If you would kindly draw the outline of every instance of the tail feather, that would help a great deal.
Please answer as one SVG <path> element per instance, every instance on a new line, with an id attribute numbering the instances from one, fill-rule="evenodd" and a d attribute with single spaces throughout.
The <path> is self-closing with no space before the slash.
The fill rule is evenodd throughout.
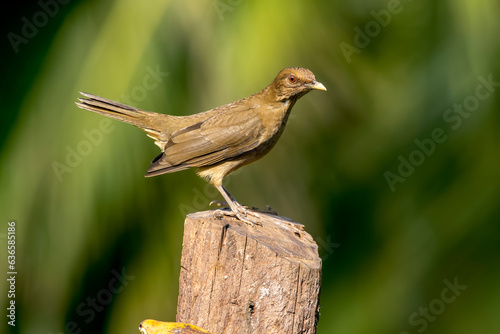
<path id="1" fill-rule="evenodd" d="M 81 108 L 87 110 L 131 124 L 142 128 L 147 126 L 147 117 L 149 112 L 143 111 L 134 107 L 123 104 L 91 94 L 81 92 L 86 98 L 79 98 L 79 104 L 77 101 L 76 105 Z"/>
<path id="2" fill-rule="evenodd" d="M 170 122 L 169 118 L 173 116 L 146 111 L 92 94 L 82 92 L 80 93 L 87 98 L 78 98 L 79 102 L 76 102 L 76 105 L 81 108 L 87 110 L 134 125 L 146 131 L 147 135 L 155 140 L 155 144 L 159 146 L 161 150 L 168 139 L 168 135 L 171 131 L 169 127 Z"/>

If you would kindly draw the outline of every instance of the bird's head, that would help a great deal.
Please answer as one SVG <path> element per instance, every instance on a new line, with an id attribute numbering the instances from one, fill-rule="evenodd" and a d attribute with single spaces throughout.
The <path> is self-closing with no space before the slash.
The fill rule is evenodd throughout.
<path id="1" fill-rule="evenodd" d="M 271 85 L 271 87 L 275 93 L 278 101 L 295 100 L 312 90 L 321 90 L 326 91 L 325 86 L 319 82 L 317 82 L 313 73 L 309 69 L 294 67 L 289 67 L 280 71 Z"/>

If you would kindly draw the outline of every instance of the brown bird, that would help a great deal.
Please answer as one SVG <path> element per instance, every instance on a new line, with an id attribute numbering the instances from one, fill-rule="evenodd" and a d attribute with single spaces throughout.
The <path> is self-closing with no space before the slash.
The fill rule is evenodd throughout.
<path id="1" fill-rule="evenodd" d="M 246 215 L 259 216 L 238 203 L 222 185 L 224 177 L 237 169 L 266 155 L 276 143 L 284 129 L 291 110 L 297 100 L 311 90 L 326 90 L 324 85 L 316 81 L 313 73 L 309 69 L 293 67 L 281 70 L 272 83 L 261 91 L 246 98 L 203 112 L 188 116 L 174 116 L 146 111 L 87 93 L 80 93 L 88 98 L 79 98 L 78 107 L 137 126 L 145 131 L 149 137 L 153 138 L 162 151 L 152 162 L 145 176 L 149 177 L 183 170 L 194 167 L 198 168 L 197 174 L 215 186 L 225 199 L 231 210 L 225 214 L 233 215 L 246 222 L 252 224 Z"/>

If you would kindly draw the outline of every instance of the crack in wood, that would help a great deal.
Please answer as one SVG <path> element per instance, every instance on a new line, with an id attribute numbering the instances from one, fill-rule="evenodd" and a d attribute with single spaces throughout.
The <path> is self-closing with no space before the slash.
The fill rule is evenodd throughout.
<path id="1" fill-rule="evenodd" d="M 246 256 L 246 252 L 248 239 L 248 236 L 245 236 L 245 240 L 243 252 L 243 256 L 240 274 L 240 278 L 239 282 L 237 295 L 239 296 L 240 294 L 241 285 L 243 276 L 244 269 Z"/>
<path id="2" fill-rule="evenodd" d="M 221 234 L 221 236 L 219 244 L 216 265 L 214 268 L 214 272 L 211 287 L 209 303 L 208 312 L 208 319 L 210 319 L 211 304 L 213 291 L 217 276 L 217 269 L 219 262 L 222 249 L 228 228 L 229 228 L 229 224 L 227 224 L 222 227 Z"/>
<path id="3" fill-rule="evenodd" d="M 223 226 L 222 230 L 221 237 L 218 249 L 218 256 L 217 260 L 219 260 L 219 257 L 222 250 L 223 244 L 224 246 L 224 241 L 226 237 L 227 231 L 230 225 L 228 224 L 227 224 Z"/>
<path id="4" fill-rule="evenodd" d="M 300 278 L 301 264 L 298 265 L 297 279 L 296 294 L 294 304 L 293 314 L 292 319 L 292 329 L 293 329 L 295 325 L 295 321 L 296 313 L 297 303 L 299 296 L 300 282 Z"/>

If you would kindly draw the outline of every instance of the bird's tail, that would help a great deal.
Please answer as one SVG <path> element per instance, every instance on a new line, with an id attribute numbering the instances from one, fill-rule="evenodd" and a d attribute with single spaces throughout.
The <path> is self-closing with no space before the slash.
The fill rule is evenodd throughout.
<path id="1" fill-rule="evenodd" d="M 87 98 L 78 98 L 79 102 L 76 102 L 76 105 L 81 108 L 87 110 L 112 118 L 134 125 L 144 130 L 148 136 L 154 139 L 156 144 L 162 149 L 168 138 L 168 134 L 172 133 L 171 126 L 175 123 L 174 119 L 176 116 L 162 114 L 146 111 L 95 95 L 82 92 L 80 93 Z"/>

